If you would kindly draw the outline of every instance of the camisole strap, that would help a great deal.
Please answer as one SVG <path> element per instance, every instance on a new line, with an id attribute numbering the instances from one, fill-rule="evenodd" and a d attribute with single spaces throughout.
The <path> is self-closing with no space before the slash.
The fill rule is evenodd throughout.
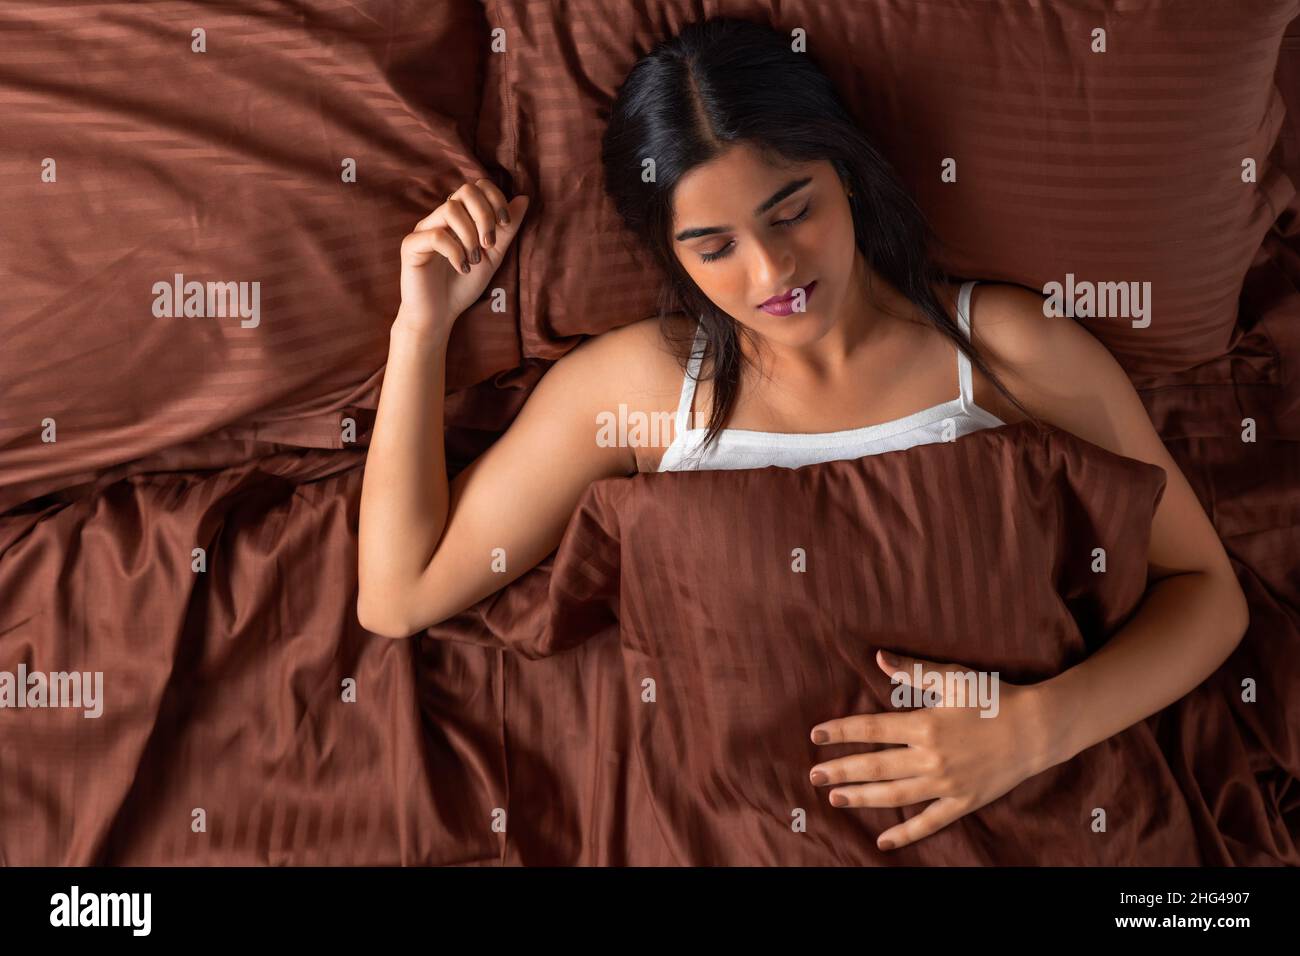
<path id="1" fill-rule="evenodd" d="M 960 404 L 963 411 L 968 411 L 974 403 L 971 365 L 969 357 L 958 348 L 958 368 Z M 969 342 L 971 338 L 970 307 L 971 292 L 977 281 L 967 281 L 961 286 L 958 298 L 957 318 L 960 329 Z"/>
<path id="2" fill-rule="evenodd" d="M 700 366 L 707 343 L 701 323 L 698 322 L 692 346 L 692 351 L 683 383 L 675 423 L 676 430 L 675 435 L 680 436 L 690 429 L 688 420 L 695 390 Z"/>

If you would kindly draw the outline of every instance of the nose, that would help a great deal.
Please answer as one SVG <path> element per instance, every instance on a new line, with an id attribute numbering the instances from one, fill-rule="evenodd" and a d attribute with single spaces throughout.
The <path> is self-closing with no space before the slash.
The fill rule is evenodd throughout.
<path id="1" fill-rule="evenodd" d="M 777 235 L 758 239 L 750 245 L 754 252 L 753 266 L 754 288 L 765 291 L 758 297 L 760 302 L 770 296 L 782 292 L 792 284 L 795 274 L 795 259 L 787 241 Z"/>

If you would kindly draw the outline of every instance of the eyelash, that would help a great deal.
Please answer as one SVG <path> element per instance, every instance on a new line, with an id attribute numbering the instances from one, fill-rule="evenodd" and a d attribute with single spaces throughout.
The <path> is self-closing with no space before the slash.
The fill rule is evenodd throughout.
<path id="1" fill-rule="evenodd" d="M 789 219 L 776 221 L 773 225 L 788 227 L 798 223 L 805 219 L 809 213 L 812 205 L 808 203 L 798 215 Z M 725 256 L 728 252 L 730 248 L 730 243 L 717 252 L 711 253 L 701 253 L 701 259 L 705 262 L 711 262 Z"/>

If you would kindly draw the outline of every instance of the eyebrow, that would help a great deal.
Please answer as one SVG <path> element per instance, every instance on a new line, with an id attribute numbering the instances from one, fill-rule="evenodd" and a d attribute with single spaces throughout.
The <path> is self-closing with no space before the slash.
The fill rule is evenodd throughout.
<path id="1" fill-rule="evenodd" d="M 791 181 L 782 187 L 755 209 L 753 215 L 756 217 L 761 215 L 807 185 L 812 181 L 812 176 Z M 734 227 L 728 226 L 716 226 L 688 229 L 676 234 L 675 241 L 682 242 L 696 238 L 728 231 Z"/>

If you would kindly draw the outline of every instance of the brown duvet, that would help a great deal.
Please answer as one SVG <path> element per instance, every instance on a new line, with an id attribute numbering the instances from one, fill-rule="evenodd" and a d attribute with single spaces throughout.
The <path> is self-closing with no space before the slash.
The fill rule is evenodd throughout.
<path id="1" fill-rule="evenodd" d="M 499 635 L 504 644 L 527 655 L 559 653 L 615 624 L 622 656 L 608 707 L 625 711 L 628 736 L 605 738 L 602 748 L 627 755 L 632 773 L 624 782 L 608 774 L 593 781 L 595 798 L 605 803 L 632 789 L 649 812 L 609 815 L 591 810 L 597 820 L 615 820 L 627 844 L 615 853 L 608 833 L 581 850 L 577 862 L 713 865 L 1202 863 L 1191 820 L 1149 728 L 1142 724 L 1027 782 L 999 801 L 923 842 L 888 856 L 876 848 L 875 836 L 923 808 L 835 810 L 806 778 L 813 763 L 872 747 L 810 743 L 814 723 L 851 714 L 891 712 L 893 686 L 872 660 L 877 648 L 983 671 L 1015 685 L 1043 681 L 1080 661 L 1134 610 L 1142 594 L 1151 519 L 1166 482 L 1161 469 L 1116 456 L 1057 431 L 1040 435 L 1026 422 L 910 450 L 801 468 L 652 475 L 599 482 L 586 495 L 558 553 L 549 587 L 547 621 L 539 631 L 530 620 Z M 1106 809 L 1109 827 L 1093 833 L 1090 813 Z M 1105 573 L 1090 570 L 1096 547 L 1106 552 Z M 432 628 L 433 635 L 455 637 L 455 626 Z"/>
<path id="2" fill-rule="evenodd" d="M 583 687 L 568 734 L 550 741 L 547 730 L 521 719 L 514 746 L 578 776 L 584 795 L 571 832 L 554 824 L 566 818 L 527 781 L 511 815 L 533 860 L 606 865 L 1187 865 L 1231 863 L 1217 833 L 1199 833 L 1195 807 L 1230 799 L 1282 834 L 1286 859 L 1296 858 L 1278 807 L 1247 777 L 1218 776 L 1224 768 L 1252 757 L 1218 698 L 1202 700 L 1186 716 L 1228 738 L 1214 754 L 1188 741 L 1171 762 L 1157 743 L 1158 721 L 1142 722 L 1028 781 L 937 834 L 887 855 L 875 847 L 876 835 L 924 808 L 835 810 L 806 778 L 813 763 L 872 747 L 810 743 L 812 725 L 835 717 L 891 711 L 892 685 L 871 659 L 878 648 L 991 673 L 1014 685 L 1044 680 L 1084 659 L 1128 618 L 1143 595 L 1150 522 L 1166 481 L 1160 468 L 1115 455 L 1053 428 L 1040 433 L 1027 421 L 909 450 L 803 468 L 649 475 L 597 482 L 585 496 L 548 572 L 536 571 L 477 611 L 429 630 L 434 638 L 491 642 L 531 660 L 517 670 L 528 681 L 536 659 L 603 642 L 573 663 Z M 1175 771 L 1190 760 L 1208 780 L 1186 795 Z M 1098 547 L 1107 555 L 1104 573 L 1092 569 Z M 1092 827 L 1099 809 L 1107 817 L 1104 831 Z"/>
<path id="3" fill-rule="evenodd" d="M 1160 472 L 1072 439 L 1013 425 L 944 445 L 797 471 L 641 476 L 593 485 L 556 552 L 508 588 L 414 639 L 396 642 L 364 632 L 355 617 L 357 504 L 396 291 L 399 238 L 462 179 L 488 173 L 504 184 L 544 170 L 529 138 L 563 131 L 488 95 L 506 64 L 485 59 L 488 14 L 550 16 L 517 3 L 368 3 L 236 1 L 112 7 L 15 3 L 0 8 L 0 29 L 17 53 L 0 59 L 0 109 L 8 144 L 0 163 L 0 674 L 102 673 L 101 715 L 44 706 L 0 707 L 0 864 L 404 864 L 467 865 L 751 863 L 869 864 L 1035 863 L 1300 865 L 1300 204 L 1291 185 L 1300 171 L 1300 27 L 1282 37 L 1274 77 L 1285 115 L 1265 74 L 1294 0 L 1249 4 L 1260 20 L 1231 34 L 1250 51 L 1251 119 L 1224 132 L 1223 155 L 1281 125 L 1266 183 L 1239 198 L 1247 214 L 1215 268 L 1161 260 L 1191 301 L 1201 274 L 1216 284 L 1204 333 L 1181 341 L 1191 366 L 1144 376 L 1138 388 L 1155 425 L 1219 531 L 1251 606 L 1250 630 L 1224 666 L 1182 700 L 914 846 L 880 855 L 873 837 L 905 811 L 832 810 L 808 782 L 813 722 L 884 705 L 890 684 L 867 658 L 880 645 L 1032 679 L 1067 666 L 1110 634 L 1139 597 L 1143 535 L 1161 488 Z M 559 202 L 578 201 L 594 182 L 580 172 L 539 197 L 538 222 L 493 281 L 503 294 L 461 317 L 452 345 L 446 435 L 453 471 L 464 466 L 506 427 L 548 364 L 528 357 L 576 338 L 567 314 L 522 314 L 519 283 L 538 292 L 538 237 L 564 228 Z M 152 315 L 152 284 L 178 273 L 197 280 L 262 281 L 261 320 Z M 947 230 L 967 270 L 979 268 L 984 233 L 955 206 Z M 910 5 L 866 5 L 859 33 L 889 13 L 888 32 L 907 31 Z M 559 73 L 528 88 L 540 102 L 566 108 L 546 91 L 586 88 Z M 1108 548 L 1108 576 L 1083 573 L 1092 541 Z M 1014 83 L 988 55 L 978 93 Z M 1091 142 L 1086 109 L 1053 119 Z M 955 21 L 963 26 L 991 5 L 954 2 Z M 791 548 L 808 550 L 808 573 L 790 572 Z M 190 51 L 194 26 L 207 28 L 208 53 Z M 1014 58 L 1037 70 L 1043 60 L 1032 43 Z M 1106 834 L 1088 828 L 1095 807 L 1107 809 Z M 1236 243 L 1272 221 L 1257 250 Z M 643 678 L 655 678 L 656 704 L 641 702 Z M 515 49 L 538 56 L 540 30 Z M 790 830 L 794 809 L 806 810 L 806 832 Z M 1004 266 L 972 278 L 1017 278 Z M 601 35 L 634 35 L 613 19 Z M 1215 63 L 1237 71 L 1236 47 Z M 590 110 L 567 115 L 588 131 Z M 1157 50 L 1159 69 L 1182 69 Z"/>

